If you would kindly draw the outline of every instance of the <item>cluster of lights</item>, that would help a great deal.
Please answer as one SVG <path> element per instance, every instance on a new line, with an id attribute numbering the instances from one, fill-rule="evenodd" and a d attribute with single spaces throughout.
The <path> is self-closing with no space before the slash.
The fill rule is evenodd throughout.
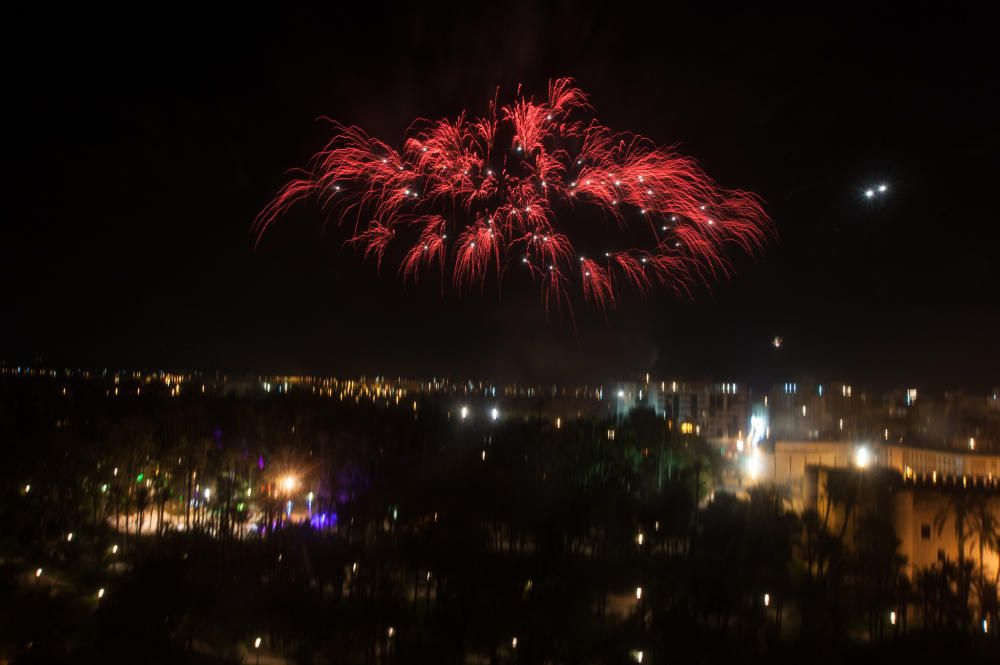
<path id="1" fill-rule="evenodd" d="M 884 194 L 888 191 L 888 186 L 884 183 L 879 185 L 876 187 L 872 187 L 865 190 L 864 194 L 867 199 L 872 199 L 878 194 Z"/>

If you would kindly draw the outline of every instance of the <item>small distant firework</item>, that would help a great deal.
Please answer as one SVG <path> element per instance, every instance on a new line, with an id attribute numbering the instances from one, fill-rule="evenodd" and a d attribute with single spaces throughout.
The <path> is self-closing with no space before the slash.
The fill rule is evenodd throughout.
<path id="1" fill-rule="evenodd" d="M 776 336 L 771 339 L 771 344 L 774 348 L 779 349 L 782 347 L 784 342 L 782 336 Z"/>
<path id="2" fill-rule="evenodd" d="M 656 284 L 687 294 L 693 285 L 730 275 L 729 247 L 754 255 L 771 234 L 771 224 L 754 193 L 720 188 L 693 160 L 632 133 L 616 133 L 586 115 L 592 110 L 585 94 L 566 78 L 550 82 L 547 101 L 537 102 L 520 94 L 507 106 L 492 100 L 484 117 L 471 119 L 463 111 L 455 120 L 415 121 L 400 151 L 369 135 L 360 128 L 333 122 L 333 138 L 278 193 L 254 221 L 258 238 L 296 203 L 312 198 L 341 222 L 349 219 L 354 230 L 349 242 L 380 267 L 400 245 L 398 272 L 413 282 L 431 268 L 449 276 L 458 290 L 481 287 L 488 278 L 501 281 L 510 269 L 526 270 L 540 285 L 545 306 L 569 304 L 568 287 L 577 283 L 586 301 L 602 308 L 614 307 L 619 290 L 627 286 L 645 294 Z M 575 248 L 584 241 L 577 206 L 588 206 L 601 213 L 608 236 L 597 256 L 581 255 Z"/>

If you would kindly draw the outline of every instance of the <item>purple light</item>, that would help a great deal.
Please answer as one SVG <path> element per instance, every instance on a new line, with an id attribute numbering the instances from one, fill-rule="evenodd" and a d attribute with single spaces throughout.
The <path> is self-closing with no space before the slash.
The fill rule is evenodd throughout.
<path id="1" fill-rule="evenodd" d="M 258 462 L 258 469 L 263 470 L 265 465 L 264 464 L 264 459 L 262 455 L 259 455 Z"/>

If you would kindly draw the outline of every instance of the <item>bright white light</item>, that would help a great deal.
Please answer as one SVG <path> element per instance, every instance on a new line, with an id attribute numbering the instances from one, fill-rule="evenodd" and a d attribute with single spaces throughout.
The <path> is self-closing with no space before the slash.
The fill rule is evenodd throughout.
<path id="1" fill-rule="evenodd" d="M 298 480 L 293 476 L 289 475 L 282 478 L 281 483 L 282 489 L 286 492 L 292 492 L 296 488 Z"/>
<path id="2" fill-rule="evenodd" d="M 623 390 L 619 390 L 617 394 L 618 397 L 620 398 L 624 398 L 625 394 Z"/>
<path id="3" fill-rule="evenodd" d="M 254 641 L 254 648 L 256 649 L 260 647 L 262 641 L 262 637 L 257 637 Z"/>
<path id="4" fill-rule="evenodd" d="M 35 570 L 35 577 L 38 578 L 42 575 L 43 571 L 42 567 Z"/>
<path id="5" fill-rule="evenodd" d="M 67 535 L 67 541 L 70 542 L 73 540 L 73 535 L 75 535 L 71 532 L 70 531 Z"/>
<path id="6" fill-rule="evenodd" d="M 865 196 L 868 198 L 872 198 L 874 195 L 874 190 L 870 189 L 869 189 L 865 191 Z"/>
<path id="7" fill-rule="evenodd" d="M 100 588 L 97 593 L 97 598 L 100 599 L 104 597 L 105 592 L 104 588 Z"/>
<path id="8" fill-rule="evenodd" d="M 868 467 L 872 461 L 872 455 L 870 450 L 864 446 L 860 446 L 855 453 L 855 465 L 860 469 L 864 469 Z"/>
<path id="9" fill-rule="evenodd" d="M 883 193 L 887 191 L 887 185 L 885 184 L 880 184 L 878 187 L 878 192 Z"/>
<path id="10" fill-rule="evenodd" d="M 114 545 L 112 548 L 112 554 L 117 554 L 118 550 L 118 545 Z"/>
<path id="11" fill-rule="evenodd" d="M 206 501 L 210 500 L 211 494 L 211 489 L 207 487 L 204 491 L 204 497 Z"/>
<path id="12" fill-rule="evenodd" d="M 748 434 L 748 439 L 750 443 L 750 447 L 755 449 L 760 441 L 763 439 L 767 428 L 765 419 L 761 416 L 752 416 L 750 422 L 750 430 Z"/>
<path id="13" fill-rule="evenodd" d="M 896 612 L 894 611 L 890 611 L 889 617 L 891 625 L 896 625 Z"/>
<path id="14" fill-rule="evenodd" d="M 498 408 L 494 407 L 491 410 L 490 415 L 492 420 L 495 421 L 499 418 L 499 412 Z"/>
<path id="15" fill-rule="evenodd" d="M 511 642 L 513 650 L 514 649 L 516 649 L 518 644 L 518 639 L 517 637 L 513 637 Z"/>
<path id="16" fill-rule="evenodd" d="M 641 600 L 642 596 L 642 587 L 636 587 L 635 593 L 636 597 L 637 600 Z"/>

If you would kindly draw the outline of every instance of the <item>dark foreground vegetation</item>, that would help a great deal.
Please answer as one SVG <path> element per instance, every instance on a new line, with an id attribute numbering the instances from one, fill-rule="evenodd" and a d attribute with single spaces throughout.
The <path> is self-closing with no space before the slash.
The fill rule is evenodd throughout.
<path id="1" fill-rule="evenodd" d="M 857 479 L 849 474 L 829 491 L 842 510 L 857 512 L 852 531 L 828 528 L 828 514 L 790 512 L 779 492 L 757 488 L 741 499 L 718 488 L 727 463 L 698 437 L 676 435 L 650 413 L 637 411 L 626 422 L 543 422 L 529 415 L 458 417 L 456 403 L 343 401 L 295 393 L 247 398 L 159 393 L 114 397 L 103 384 L 64 385 L 35 378 L 2 383 L 0 412 L 0 662 L 35 663 L 530 663 L 895 662 L 996 662 L 996 631 L 982 633 L 981 618 L 996 623 L 995 582 L 981 578 L 975 561 L 947 561 L 908 580 L 892 529 L 878 511 L 861 508 Z M 313 516 L 326 515 L 324 523 L 299 523 L 308 491 Z M 868 475 L 868 493 L 890 486 L 894 479 Z M 988 542 L 990 525 L 980 525 L 978 538 Z"/>

